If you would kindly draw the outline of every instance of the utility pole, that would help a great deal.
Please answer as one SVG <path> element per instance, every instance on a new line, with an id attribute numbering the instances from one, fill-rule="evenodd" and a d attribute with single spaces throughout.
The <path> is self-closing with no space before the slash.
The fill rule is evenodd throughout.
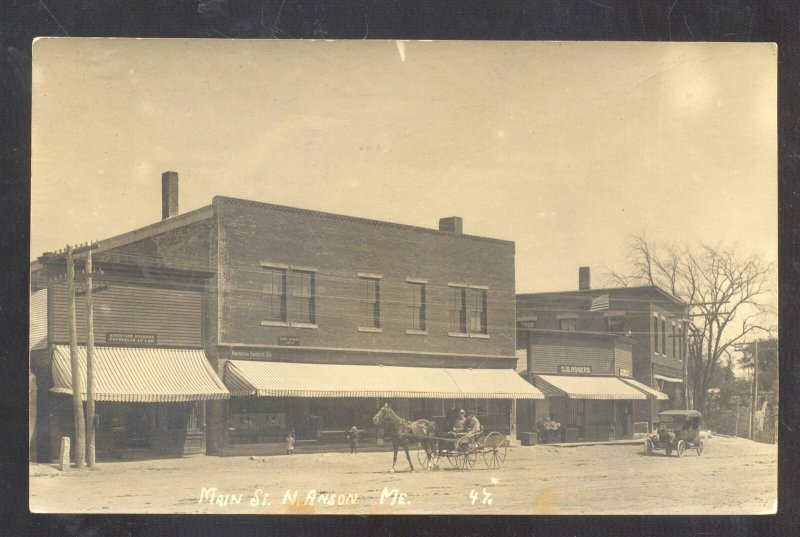
<path id="1" fill-rule="evenodd" d="M 92 251 L 90 248 L 87 252 L 85 267 L 86 280 L 85 278 L 87 318 L 86 362 L 87 382 L 87 419 L 88 423 L 87 440 L 87 458 L 89 468 L 93 469 L 95 465 L 95 434 L 96 424 L 94 392 L 93 358 L 94 352 L 94 331 L 93 308 L 93 272 Z"/>
<path id="2" fill-rule="evenodd" d="M 734 437 L 738 437 L 739 415 L 740 417 L 740 397 L 738 394 L 736 397 L 736 411 L 735 426 Z"/>
<path id="3" fill-rule="evenodd" d="M 66 249 L 68 306 L 69 322 L 69 339 L 71 370 L 75 432 L 75 453 L 76 467 L 81 470 L 85 464 L 85 424 L 82 399 L 82 380 L 79 369 L 79 361 L 77 347 L 77 335 L 75 293 L 75 272 L 72 246 L 68 245 Z"/>
<path id="4" fill-rule="evenodd" d="M 749 437 L 752 441 L 755 436 L 755 412 L 757 407 L 758 385 L 758 339 L 755 339 L 754 346 L 754 362 L 753 385 L 751 402 L 750 425 L 750 433 Z"/>

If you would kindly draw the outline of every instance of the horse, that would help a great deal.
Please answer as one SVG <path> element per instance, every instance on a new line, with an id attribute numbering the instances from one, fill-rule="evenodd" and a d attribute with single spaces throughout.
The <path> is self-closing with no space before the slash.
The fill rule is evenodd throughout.
<path id="1" fill-rule="evenodd" d="M 393 411 L 387 402 L 373 418 L 373 424 L 386 424 L 391 438 L 393 450 L 393 463 L 390 472 L 395 472 L 398 450 L 402 446 L 404 450 L 412 472 L 414 468 L 409 452 L 408 445 L 410 438 L 418 440 L 425 450 L 427 457 L 427 467 L 430 468 L 433 456 L 437 448 L 435 439 L 437 427 L 435 422 L 423 419 L 412 422 L 402 418 Z"/>

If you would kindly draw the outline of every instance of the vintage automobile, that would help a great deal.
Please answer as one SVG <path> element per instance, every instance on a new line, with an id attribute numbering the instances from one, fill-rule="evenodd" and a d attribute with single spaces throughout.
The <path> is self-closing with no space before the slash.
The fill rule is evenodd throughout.
<path id="1" fill-rule="evenodd" d="M 698 455 L 702 454 L 704 447 L 703 440 L 699 436 L 702 414 L 695 410 L 670 410 L 659 413 L 659 418 L 657 430 L 645 440 L 645 452 L 650 456 L 655 449 L 664 449 L 668 457 L 675 451 L 680 458 L 688 447 L 697 450 Z"/>

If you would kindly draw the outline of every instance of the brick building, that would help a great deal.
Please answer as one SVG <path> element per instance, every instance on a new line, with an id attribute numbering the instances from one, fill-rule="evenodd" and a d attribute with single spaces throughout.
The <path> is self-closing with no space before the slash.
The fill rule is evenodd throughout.
<path id="1" fill-rule="evenodd" d="M 591 289 L 588 267 L 582 267 L 579 276 L 579 289 L 574 291 L 518 294 L 517 299 L 517 347 L 535 385 L 546 386 L 547 380 L 536 381 L 536 375 L 569 375 L 572 371 L 588 376 L 614 376 L 629 384 L 631 380 L 648 397 L 629 399 L 622 412 L 631 414 L 632 422 L 653 422 L 660 410 L 683 407 L 684 361 L 686 357 L 686 305 L 677 298 L 655 286 Z M 574 380 L 551 378 L 567 387 Z M 537 405 L 537 414 L 545 413 L 546 405 Z M 568 414 L 574 417 L 576 412 L 570 408 Z M 556 395 L 551 388 L 549 398 Z M 602 396 L 599 389 L 595 397 Z"/>
<path id="2" fill-rule="evenodd" d="M 370 422 L 379 405 L 388 400 L 402 417 L 435 419 L 445 426 L 451 405 L 474 408 L 486 427 L 512 433 L 513 400 L 544 396 L 515 373 L 514 242 L 463 234 L 461 218 L 443 218 L 436 230 L 217 196 L 208 207 L 177 215 L 177 173 L 163 175 L 163 221 L 98 243 L 93 261 L 106 272 L 107 290 L 95 293 L 95 339 L 98 346 L 97 361 L 106 360 L 105 411 L 100 410 L 99 432 L 107 428 L 110 453 L 122 442 L 137 445 L 125 431 L 133 428 L 143 449 L 186 453 L 188 448 L 214 454 L 263 452 L 293 431 L 298 441 L 318 442 L 336 438 L 354 424 L 370 439 L 383 434 Z M 40 448 L 71 428 L 66 394 L 71 388 L 69 370 L 65 371 L 66 315 L 62 254 L 45 254 L 32 264 L 32 292 L 47 292 L 47 339 L 32 356 L 31 365 L 50 404 L 39 403 L 39 415 L 53 427 L 49 435 L 40 435 Z M 160 385 L 156 380 L 175 374 L 163 364 L 190 364 L 181 385 Z M 144 393 L 125 396 L 124 377 Z M 78 333 L 79 344 L 85 343 L 85 332 Z M 52 408 L 64 407 L 57 417 Z M 176 387 L 183 395 L 175 400 Z"/>

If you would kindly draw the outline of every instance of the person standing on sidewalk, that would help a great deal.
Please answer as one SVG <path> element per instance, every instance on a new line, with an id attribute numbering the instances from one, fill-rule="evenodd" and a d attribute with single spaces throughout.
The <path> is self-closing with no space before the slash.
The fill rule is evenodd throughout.
<path id="1" fill-rule="evenodd" d="M 294 436 L 292 431 L 287 432 L 286 441 L 286 454 L 289 455 L 293 454 L 294 447 L 295 441 Z"/>
<path id="2" fill-rule="evenodd" d="M 350 428 L 348 432 L 348 437 L 350 444 L 351 454 L 356 454 L 358 447 L 358 437 L 359 431 L 355 425 Z"/>

